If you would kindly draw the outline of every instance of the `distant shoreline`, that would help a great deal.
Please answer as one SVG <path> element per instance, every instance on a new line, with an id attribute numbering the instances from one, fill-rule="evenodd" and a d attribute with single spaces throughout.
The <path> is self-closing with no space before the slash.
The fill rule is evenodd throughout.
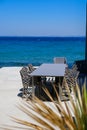
<path id="1" fill-rule="evenodd" d="M 48 37 L 51 38 L 49 37 L 60 38 L 74 38 L 78 37 L 76 38 L 85 37 L 87 36 L 8 36 L 2 35 L 4 36 L 0 36 L 1 37 L 37 37 L 35 38 L 40 37 L 45 37 L 43 38 Z"/>

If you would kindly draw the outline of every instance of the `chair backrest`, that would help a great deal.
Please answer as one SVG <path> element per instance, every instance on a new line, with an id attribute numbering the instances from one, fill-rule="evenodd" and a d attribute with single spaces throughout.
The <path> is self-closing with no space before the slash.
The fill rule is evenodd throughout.
<path id="1" fill-rule="evenodd" d="M 21 76 L 26 76 L 28 72 L 28 68 L 26 67 L 22 67 L 22 69 L 20 71 Z"/>
<path id="2" fill-rule="evenodd" d="M 22 78 L 22 83 L 24 87 L 30 87 L 32 84 L 32 77 L 28 74 L 31 73 L 28 68 L 29 67 L 24 67 L 20 70 L 21 80 Z"/>
<path id="3" fill-rule="evenodd" d="M 29 64 L 28 67 L 30 73 L 34 71 L 35 69 L 32 64 Z"/>
<path id="4" fill-rule="evenodd" d="M 75 87 L 76 85 L 79 74 L 79 70 L 78 72 L 77 67 L 78 66 L 74 65 L 73 66 L 71 69 L 67 68 L 66 67 L 65 75 L 64 76 L 68 85 L 71 91 L 72 87 Z"/>
<path id="5" fill-rule="evenodd" d="M 28 87 L 29 85 L 29 79 L 30 81 L 28 74 L 28 68 L 27 67 L 23 67 L 20 71 L 20 73 L 22 81 L 23 87 Z"/>
<path id="6" fill-rule="evenodd" d="M 67 62 L 65 57 L 54 57 L 53 61 L 54 59 L 54 63 L 58 63 L 58 64 L 62 63 L 66 64 L 66 62 Z"/>

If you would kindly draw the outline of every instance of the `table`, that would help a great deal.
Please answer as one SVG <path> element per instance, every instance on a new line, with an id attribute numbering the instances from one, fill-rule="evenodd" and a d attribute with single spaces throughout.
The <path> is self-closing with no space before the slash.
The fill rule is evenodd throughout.
<path id="1" fill-rule="evenodd" d="M 64 76 L 65 72 L 65 68 L 68 66 L 65 64 L 43 64 L 40 66 L 30 74 L 32 77 L 35 76 L 56 76 L 54 77 L 59 76 Z"/>
<path id="2" fill-rule="evenodd" d="M 66 64 L 56 64 L 52 63 L 54 64 L 43 64 L 40 66 L 29 75 L 32 76 L 32 81 L 33 93 L 34 95 L 34 78 L 40 76 L 41 77 L 42 76 L 46 76 L 59 77 L 64 77 L 65 71 L 65 70 L 67 66 Z"/>

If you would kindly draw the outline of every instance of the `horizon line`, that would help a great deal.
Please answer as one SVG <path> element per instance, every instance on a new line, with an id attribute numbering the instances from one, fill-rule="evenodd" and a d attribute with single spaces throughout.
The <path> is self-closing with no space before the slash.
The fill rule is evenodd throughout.
<path id="1" fill-rule="evenodd" d="M 38 36 L 40 35 L 36 36 L 31 35 L 33 36 L 3 36 L 5 35 L 1 36 L 0 37 L 21 37 L 19 38 L 23 37 L 27 37 L 25 38 L 30 37 L 37 37 L 35 38 L 40 37 L 44 37 L 42 38 L 47 37 L 51 37 L 58 38 L 56 37 L 61 38 L 70 38 L 68 37 L 73 38 L 85 37 L 87 36 Z"/>

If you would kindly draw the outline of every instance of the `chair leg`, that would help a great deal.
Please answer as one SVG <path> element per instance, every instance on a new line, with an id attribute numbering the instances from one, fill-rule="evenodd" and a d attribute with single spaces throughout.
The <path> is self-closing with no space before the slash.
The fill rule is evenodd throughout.
<path id="1" fill-rule="evenodd" d="M 23 95 L 22 96 L 23 98 L 26 97 L 27 93 L 28 87 L 23 87 Z"/>
<path id="2" fill-rule="evenodd" d="M 25 96 L 25 88 L 23 86 L 23 91 L 22 98 L 26 97 Z"/>

